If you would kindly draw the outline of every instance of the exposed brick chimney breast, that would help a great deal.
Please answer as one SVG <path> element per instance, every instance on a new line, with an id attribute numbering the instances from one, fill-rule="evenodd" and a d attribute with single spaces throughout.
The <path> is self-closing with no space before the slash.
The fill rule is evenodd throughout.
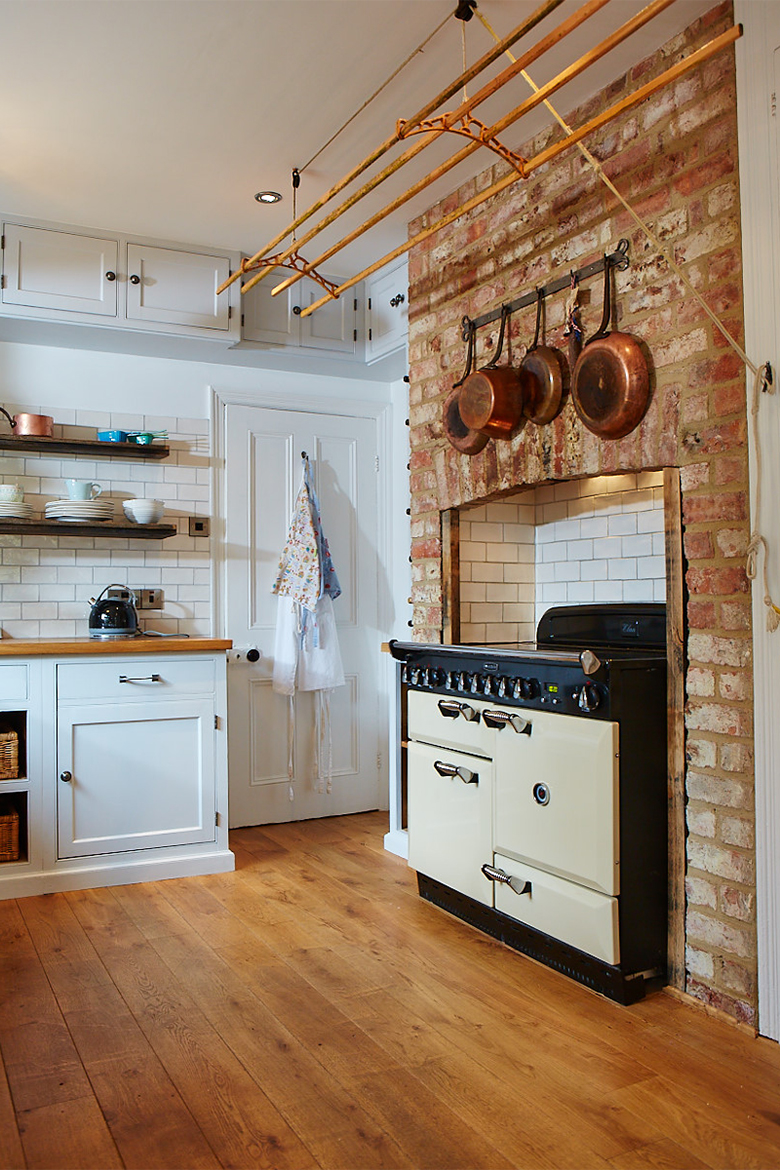
<path id="1" fill-rule="evenodd" d="M 746 1023 L 756 1022 L 755 872 L 752 751 L 751 613 L 744 559 L 749 529 L 745 367 L 695 300 L 652 249 L 646 237 L 573 148 L 410 252 L 410 407 L 414 637 L 422 642 L 441 640 L 441 511 L 505 494 L 525 485 L 549 484 L 588 476 L 676 467 L 681 470 L 687 616 L 686 739 L 687 844 L 686 987 L 690 994 Z M 460 319 L 479 315 L 613 251 L 622 236 L 630 239 L 630 268 L 616 274 L 616 326 L 641 340 L 651 363 L 652 400 L 640 427 L 620 441 L 602 441 L 582 426 L 569 400 L 559 418 L 545 427 L 529 424 L 511 441 L 493 441 L 477 456 L 460 455 L 445 440 L 441 418 L 443 401 L 466 364 Z M 651 226 L 740 345 L 744 339 L 734 54 L 727 50 L 607 127 L 601 137 L 586 143 L 617 187 Z M 732 24 L 732 4 L 722 4 L 576 111 L 562 113 L 576 126 Z M 498 162 L 410 225 L 412 235 L 506 173 Z M 535 310 L 531 307 L 512 316 L 510 358 L 516 364 L 533 337 Z M 583 286 L 582 319 L 586 338 L 597 330 L 601 314 L 601 276 Z M 563 347 L 564 293 L 547 301 L 547 341 Z M 550 128 L 519 150 L 529 157 L 561 133 Z M 479 357 L 491 353 L 498 325 L 480 330 Z"/>

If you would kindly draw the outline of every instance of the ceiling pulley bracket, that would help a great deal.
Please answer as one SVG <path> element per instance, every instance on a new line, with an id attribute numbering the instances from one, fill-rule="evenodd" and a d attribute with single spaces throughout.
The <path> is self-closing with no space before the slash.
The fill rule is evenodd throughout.
<path id="1" fill-rule="evenodd" d="M 486 147 L 497 154 L 516 170 L 521 177 L 525 178 L 525 158 L 503 145 L 484 122 L 467 113 L 455 123 L 450 122 L 452 115 L 441 115 L 410 126 L 402 119 L 397 122 L 396 131 L 399 139 L 403 140 L 410 135 L 435 132 L 442 133 L 453 133 L 467 138 L 471 141 Z"/>
<path id="2" fill-rule="evenodd" d="M 334 299 L 338 299 L 337 283 L 329 280 L 310 267 L 301 255 L 297 252 L 287 256 L 282 252 L 275 255 L 258 259 L 252 258 L 242 258 L 240 269 L 241 275 L 260 270 L 268 270 L 276 268 L 288 268 L 310 278 L 318 284 Z"/>

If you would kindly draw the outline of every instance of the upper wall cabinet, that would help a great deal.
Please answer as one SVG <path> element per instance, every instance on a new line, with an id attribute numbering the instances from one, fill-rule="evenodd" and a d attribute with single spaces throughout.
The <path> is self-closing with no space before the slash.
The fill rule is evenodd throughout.
<path id="1" fill-rule="evenodd" d="M 366 279 L 365 289 L 366 307 L 366 361 L 370 363 L 402 348 L 407 343 L 408 327 L 408 289 L 407 262 L 405 256 L 400 262 L 384 268 Z"/>
<path id="2" fill-rule="evenodd" d="M 243 317 L 242 335 L 244 340 L 268 345 L 291 346 L 338 355 L 343 358 L 362 357 L 358 350 L 357 316 L 358 298 L 352 288 L 308 317 L 301 318 L 300 311 L 322 297 L 324 290 L 318 283 L 308 278 L 304 278 L 276 297 L 271 296 L 271 289 L 280 281 L 279 273 L 272 273 L 240 298 Z"/>
<path id="3" fill-rule="evenodd" d="M 0 310 L 3 315 L 106 325 L 140 331 L 205 337 L 234 344 L 240 335 L 235 286 L 218 296 L 216 290 L 239 260 L 237 253 L 190 249 L 183 245 L 141 241 L 109 233 L 5 221 L 3 225 L 3 271 L 0 292 Z"/>

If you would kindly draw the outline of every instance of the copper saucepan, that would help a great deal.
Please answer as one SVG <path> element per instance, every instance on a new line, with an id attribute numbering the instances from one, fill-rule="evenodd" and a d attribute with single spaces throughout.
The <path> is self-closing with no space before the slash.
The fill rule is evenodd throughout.
<path id="1" fill-rule="evenodd" d="M 502 352 L 507 320 L 511 312 L 505 305 L 502 309 L 499 336 L 493 358 L 484 367 L 469 374 L 461 387 L 458 400 L 460 415 L 466 426 L 492 438 L 511 439 L 522 424 L 525 398 L 533 391 L 530 373 L 522 369 L 515 369 L 510 366 L 497 367 Z"/>
<path id="2" fill-rule="evenodd" d="M 21 413 L 12 417 L 4 408 L 0 406 L 0 411 L 8 420 L 15 435 L 24 436 L 51 437 L 53 433 L 53 418 L 49 416 Z"/>
<path id="3" fill-rule="evenodd" d="M 610 293 L 611 279 L 610 267 L 605 258 L 605 277 L 603 317 L 598 331 L 585 345 L 577 360 L 572 377 L 571 394 L 578 415 L 589 430 L 604 439 L 620 439 L 634 430 L 644 416 L 650 401 L 650 380 L 647 360 L 638 340 L 627 333 L 609 330 L 611 311 Z"/>
<path id="4" fill-rule="evenodd" d="M 442 415 L 443 430 L 450 444 L 459 452 L 470 456 L 478 453 L 488 444 L 488 436 L 466 425 L 461 416 L 459 406 L 460 390 L 473 369 L 475 350 L 475 326 L 469 318 L 463 318 L 464 331 L 468 327 L 468 346 L 465 372 L 459 380 L 455 382 L 444 403 Z"/>
<path id="5" fill-rule="evenodd" d="M 539 341 L 543 314 L 544 292 L 537 289 L 537 311 L 534 341 L 521 363 L 522 369 L 530 373 L 532 390 L 525 401 L 524 412 L 528 419 L 539 426 L 554 420 L 561 411 L 569 381 L 569 367 L 563 352 Z"/>

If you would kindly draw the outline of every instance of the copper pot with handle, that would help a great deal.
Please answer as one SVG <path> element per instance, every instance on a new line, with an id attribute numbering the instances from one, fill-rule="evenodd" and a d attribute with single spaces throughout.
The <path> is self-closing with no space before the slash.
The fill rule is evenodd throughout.
<path id="1" fill-rule="evenodd" d="M 650 401 L 650 382 L 647 358 L 638 340 L 629 334 L 609 329 L 611 310 L 611 272 L 605 256 L 605 273 L 603 315 L 599 329 L 584 346 L 577 360 L 572 377 L 571 394 L 577 414 L 589 430 L 604 439 L 620 439 L 634 430 L 644 416 Z"/>
<path id="2" fill-rule="evenodd" d="M 537 311 L 534 341 L 522 361 L 522 369 L 531 374 L 531 390 L 524 403 L 524 413 L 529 420 L 538 425 L 546 424 L 554 420 L 561 411 L 569 381 L 569 367 L 565 356 L 561 351 L 540 341 L 544 302 L 544 291 L 537 288 Z"/>
<path id="3" fill-rule="evenodd" d="M 460 415 L 465 426 L 491 438 L 510 439 L 523 424 L 523 411 L 525 400 L 533 391 L 531 376 L 527 371 L 497 364 L 502 353 L 507 321 L 510 314 L 508 307 L 504 306 L 501 313 L 501 323 L 494 357 L 484 367 L 469 374 L 460 389 L 458 401 Z"/>
<path id="4" fill-rule="evenodd" d="M 0 411 L 8 420 L 14 434 L 21 437 L 52 437 L 53 431 L 53 418 L 49 416 L 21 413 L 12 417 L 4 408 L 0 406 Z"/>

